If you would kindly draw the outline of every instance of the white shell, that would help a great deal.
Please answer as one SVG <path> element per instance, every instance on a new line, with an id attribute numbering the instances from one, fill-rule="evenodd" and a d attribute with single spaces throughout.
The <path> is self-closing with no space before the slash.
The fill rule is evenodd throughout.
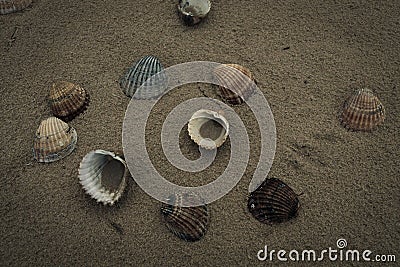
<path id="1" fill-rule="evenodd" d="M 229 124 L 227 120 L 220 113 L 210 110 L 201 109 L 194 113 L 189 121 L 188 126 L 188 131 L 190 136 L 193 141 L 201 147 L 211 150 L 220 147 L 225 141 L 229 133 Z"/>
<path id="2" fill-rule="evenodd" d="M 211 2 L 208 0 L 179 0 L 178 9 L 184 22 L 188 25 L 191 26 L 197 24 L 205 17 L 206 17 L 209 12 L 211 8 Z"/>
<path id="3" fill-rule="evenodd" d="M 91 197 L 104 204 L 108 204 L 113 205 L 122 195 L 126 186 L 126 180 L 129 173 L 125 162 L 121 157 L 117 156 L 113 152 L 102 150 L 96 150 L 88 153 L 82 160 L 80 164 L 78 177 L 80 182 L 84 189 Z"/>

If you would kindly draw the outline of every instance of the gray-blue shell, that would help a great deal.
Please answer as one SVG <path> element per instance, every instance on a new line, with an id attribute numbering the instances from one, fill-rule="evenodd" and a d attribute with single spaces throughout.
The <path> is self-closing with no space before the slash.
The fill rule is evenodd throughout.
<path id="1" fill-rule="evenodd" d="M 134 63 L 134 64 L 119 81 L 121 87 L 123 91 L 128 97 L 132 97 L 138 99 L 151 99 L 156 97 L 162 94 L 166 88 L 167 82 L 166 76 L 163 70 L 164 69 L 158 58 L 154 56 L 145 56 L 138 61 Z M 149 78 L 153 76 L 150 80 Z"/>

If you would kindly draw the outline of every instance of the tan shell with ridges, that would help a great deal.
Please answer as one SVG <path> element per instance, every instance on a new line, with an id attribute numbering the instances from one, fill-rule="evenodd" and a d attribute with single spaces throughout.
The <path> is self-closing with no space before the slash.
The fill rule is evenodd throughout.
<path id="1" fill-rule="evenodd" d="M 219 93 L 221 97 L 229 103 L 235 105 L 241 104 L 251 96 L 255 90 L 256 82 L 253 75 L 250 70 L 240 65 L 236 64 L 222 64 L 214 69 L 214 74 L 222 86 L 218 86 Z"/>
<path id="2" fill-rule="evenodd" d="M 195 143 L 204 148 L 209 150 L 214 149 L 220 147 L 224 143 L 227 138 L 229 134 L 229 124 L 223 115 L 217 112 L 211 110 L 201 109 L 194 113 L 189 121 L 188 126 L 188 131 L 191 138 Z"/>
<path id="3" fill-rule="evenodd" d="M 385 116 L 385 110 L 383 105 L 376 95 L 375 96 L 372 90 L 365 88 L 364 89 L 356 90 L 344 103 L 342 111 L 340 115 L 340 120 L 343 126 L 348 129 L 358 131 L 371 131 L 376 127 L 384 122 Z"/>
<path id="4" fill-rule="evenodd" d="M 33 0 L 0 0 L 0 14 L 5 15 L 3 14 L 8 14 L 14 12 L 20 11 L 31 5 L 32 1 Z"/>
<path id="5" fill-rule="evenodd" d="M 59 119 L 55 117 L 50 117 L 42 121 L 39 127 L 36 132 L 34 140 L 34 146 L 33 151 L 35 159 L 40 162 L 53 162 L 61 159 L 65 157 L 71 153 L 74 149 L 76 145 L 77 141 L 77 134 L 75 129 Z"/>
<path id="6" fill-rule="evenodd" d="M 104 150 L 96 150 L 88 153 L 82 160 L 79 167 L 79 173 L 78 178 L 86 193 L 88 194 L 98 202 L 113 205 L 122 195 L 126 186 L 127 178 L 130 175 L 125 161 L 119 156 L 112 152 Z"/>
<path id="7" fill-rule="evenodd" d="M 58 81 L 53 84 L 50 90 L 49 97 L 49 105 L 52 112 L 55 116 L 65 121 L 70 121 L 83 112 L 84 112 L 89 104 L 90 98 L 88 92 L 84 89 L 78 85 L 69 82 L 63 81 Z"/>

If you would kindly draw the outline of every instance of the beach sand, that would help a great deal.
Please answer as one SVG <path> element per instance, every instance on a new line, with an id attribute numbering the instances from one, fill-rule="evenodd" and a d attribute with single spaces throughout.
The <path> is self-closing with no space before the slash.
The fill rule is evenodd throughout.
<path id="1" fill-rule="evenodd" d="M 1 199 L 0 250 L 1 265 L 55 265 L 214 266 L 236 266 L 281 265 L 277 259 L 261 262 L 256 253 L 266 246 L 274 250 L 337 249 L 336 243 L 341 237 L 347 241 L 346 249 L 371 250 L 373 254 L 396 254 L 399 259 L 400 235 L 399 133 L 400 115 L 400 2 L 394 1 L 212 1 L 212 9 L 207 19 L 195 27 L 186 27 L 179 18 L 176 9 L 176 1 L 127 1 L 64 1 L 34 0 L 32 6 L 21 12 L 0 16 L 0 40 L 1 140 L 0 195 Z M 148 195 L 131 179 L 123 198 L 114 206 L 103 206 L 85 194 L 77 179 L 79 163 L 87 152 L 97 149 L 122 149 L 122 123 L 130 99 L 124 95 L 117 82 L 128 67 L 145 55 L 156 55 L 165 67 L 192 61 L 206 61 L 241 64 L 252 71 L 273 112 L 276 126 L 277 142 L 275 157 L 268 177 L 279 177 L 300 194 L 301 209 L 296 219 L 277 225 L 265 225 L 254 219 L 247 210 L 248 186 L 258 163 L 260 151 L 260 135 L 255 118 L 244 104 L 233 108 L 246 124 L 251 145 L 250 159 L 245 173 L 235 188 L 222 198 L 209 205 L 210 221 L 208 232 L 199 242 L 189 243 L 174 236 L 161 222 L 160 203 Z M 78 134 L 78 146 L 70 156 L 48 165 L 33 161 L 32 149 L 34 134 L 41 121 L 51 115 L 46 99 L 51 85 L 56 80 L 66 80 L 80 85 L 90 93 L 91 101 L 87 111 L 70 122 Z M 204 183 L 215 180 L 229 162 L 230 152 L 228 144 L 219 149 L 215 163 L 206 171 L 189 178 L 187 173 L 175 169 L 162 154 L 159 135 L 164 117 L 181 101 L 202 95 L 200 90 L 173 90 L 160 101 L 151 115 L 152 121 L 148 126 L 147 149 L 156 167 L 173 182 L 183 184 L 194 177 Z M 354 89 L 368 87 L 374 90 L 386 107 L 386 121 L 371 133 L 346 131 L 339 123 L 338 114 L 345 99 Z M 181 137 L 182 153 L 194 159 L 198 153 L 197 148 L 183 130 Z M 325 258 L 320 266 L 336 266 L 341 263 Z M 312 262 L 302 261 L 297 266 L 311 266 Z M 358 265 L 354 262 L 342 262 L 343 266 Z M 206 93 L 218 99 L 214 91 L 210 89 Z"/>

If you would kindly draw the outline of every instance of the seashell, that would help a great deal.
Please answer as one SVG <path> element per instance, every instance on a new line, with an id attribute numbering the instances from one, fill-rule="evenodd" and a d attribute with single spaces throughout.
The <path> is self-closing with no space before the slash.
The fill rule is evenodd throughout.
<path id="1" fill-rule="evenodd" d="M 165 224 L 170 231 L 180 238 L 186 241 L 196 241 L 201 239 L 206 233 L 209 221 L 209 216 L 208 209 L 206 204 L 198 206 L 188 207 L 182 207 L 177 203 L 182 203 L 183 199 L 188 203 L 192 201 L 194 203 L 200 199 L 194 194 L 175 194 L 168 199 L 169 204 L 164 204 L 161 208 L 161 212 L 163 216 Z"/>
<path id="2" fill-rule="evenodd" d="M 202 109 L 194 113 L 189 121 L 188 126 L 188 131 L 191 138 L 195 143 L 204 148 L 209 150 L 217 148 L 221 146 L 225 141 L 229 133 L 229 124 L 225 117 L 219 113 L 214 111 Z"/>
<path id="3" fill-rule="evenodd" d="M 133 97 L 137 99 L 150 99 L 155 98 L 160 95 L 165 91 L 167 83 L 167 79 L 165 74 L 164 69 L 157 57 L 151 56 L 145 56 L 135 63 L 134 64 L 119 81 L 121 87 L 124 93 L 129 97 Z M 152 79 L 146 82 L 151 76 L 155 76 Z"/>
<path id="4" fill-rule="evenodd" d="M 53 162 L 61 159 L 69 155 L 74 149 L 76 145 L 77 141 L 77 134 L 75 129 L 56 117 L 50 117 L 42 121 L 39 127 L 36 132 L 34 140 L 34 145 L 33 149 L 34 157 L 37 161 L 42 162 Z"/>
<path id="5" fill-rule="evenodd" d="M 81 113 L 85 111 L 90 101 L 90 97 L 87 91 L 82 88 L 78 85 L 69 82 L 63 81 L 58 81 L 52 85 L 49 95 L 49 105 L 52 112 L 55 116 L 65 121 L 70 121 Z"/>
<path id="6" fill-rule="evenodd" d="M 3 14 L 8 14 L 14 12 L 20 11 L 31 5 L 32 1 L 33 0 L 0 0 L 0 14 L 5 15 Z"/>
<path id="7" fill-rule="evenodd" d="M 263 223 L 278 223 L 287 221 L 296 216 L 299 208 L 299 202 L 297 194 L 289 186 L 279 179 L 275 178 L 271 178 L 265 180 L 257 189 L 250 194 L 248 201 L 248 208 L 251 214 L 259 221 Z"/>
<path id="8" fill-rule="evenodd" d="M 348 129 L 352 130 L 365 131 L 370 131 L 383 122 L 385 118 L 385 110 L 383 105 L 376 95 L 375 96 L 372 90 L 366 88 L 357 90 L 344 102 L 343 109 L 341 113 L 340 120 L 343 126 Z"/>
<path id="9" fill-rule="evenodd" d="M 78 177 L 80 182 L 87 194 L 88 194 L 98 202 L 102 202 L 104 204 L 108 204 L 113 205 L 122 195 L 126 186 L 127 178 L 129 174 L 125 161 L 119 156 L 112 152 L 103 150 L 94 150 L 85 155 L 80 164 Z"/>
<path id="10" fill-rule="evenodd" d="M 214 74 L 218 80 L 223 86 L 218 86 L 219 92 L 222 98 L 226 100 L 229 103 L 234 105 L 241 104 L 251 96 L 255 89 L 256 81 L 250 70 L 240 65 L 236 64 L 222 64 L 214 69 Z M 246 75 L 247 77 L 243 76 Z M 230 90 L 233 89 L 234 91 Z"/>
<path id="11" fill-rule="evenodd" d="M 192 26 L 199 23 L 202 19 L 206 17 L 209 12 L 211 8 L 211 2 L 208 0 L 179 0 L 178 9 L 180 13 L 183 20 L 187 25 Z"/>

